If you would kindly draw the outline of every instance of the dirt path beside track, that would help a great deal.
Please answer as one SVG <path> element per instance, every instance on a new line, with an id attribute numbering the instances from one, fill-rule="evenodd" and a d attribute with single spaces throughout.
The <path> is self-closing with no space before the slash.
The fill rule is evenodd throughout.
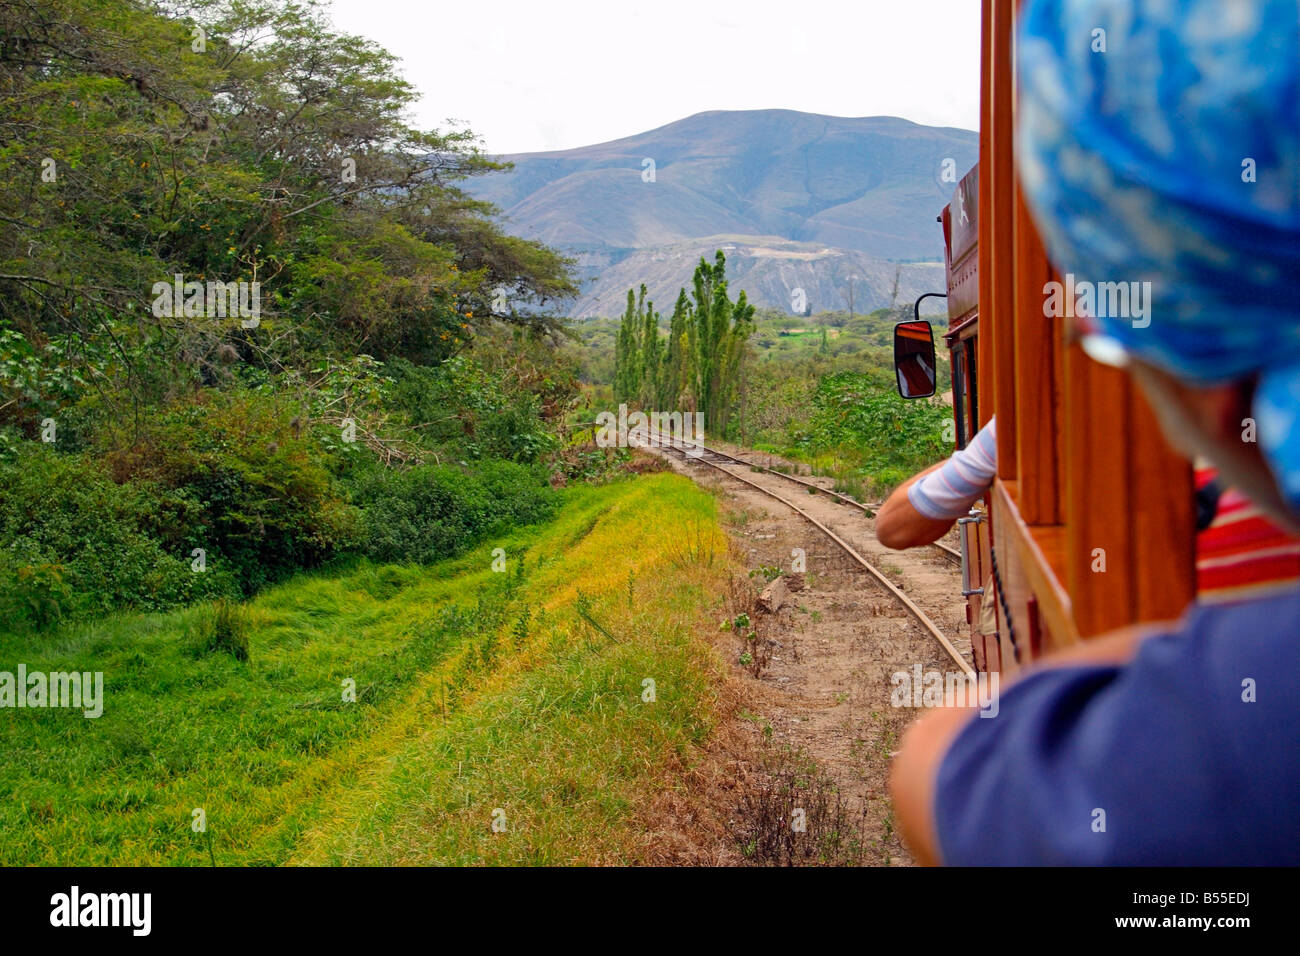
<path id="1" fill-rule="evenodd" d="M 914 709 L 891 707 L 892 675 L 899 671 L 952 671 L 956 665 L 896 600 L 821 532 L 791 509 L 703 464 L 667 457 L 673 469 L 718 492 L 723 508 L 723 524 L 742 565 L 759 584 L 781 568 L 793 588 L 786 604 L 774 613 L 745 608 L 744 587 L 730 600 L 731 609 L 748 613 L 758 637 L 750 641 L 734 629 L 718 634 L 719 649 L 732 665 L 737 701 L 727 727 L 720 728 L 710 766 L 698 769 L 697 797 L 709 806 L 667 808 L 676 825 L 699 825 L 698 845 L 688 851 L 669 825 L 651 857 L 673 862 L 747 862 L 788 862 L 782 856 L 807 852 L 809 839 L 791 842 L 783 832 L 787 811 L 803 809 L 806 821 L 815 821 L 822 862 L 910 865 L 912 858 L 897 836 L 887 786 L 889 767 L 903 730 L 918 714 Z M 874 520 L 861 512 L 761 471 L 732 466 L 732 470 L 795 504 L 835 532 L 907 594 L 970 660 L 959 569 L 934 548 L 890 552 L 875 540 Z M 854 846 L 827 834 L 852 832 Z M 802 551 L 806 572 L 790 573 Z"/>

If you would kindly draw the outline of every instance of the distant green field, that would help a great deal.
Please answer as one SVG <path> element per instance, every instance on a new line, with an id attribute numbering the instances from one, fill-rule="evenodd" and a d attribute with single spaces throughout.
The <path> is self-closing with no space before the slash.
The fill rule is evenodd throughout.
<path id="1" fill-rule="evenodd" d="M 106 703 L 98 720 L 62 708 L 0 710 L 0 864 L 233 865 L 304 863 L 558 863 L 621 860 L 635 856 L 634 812 L 710 731 L 718 663 L 698 634 L 705 611 L 720 593 L 725 551 L 711 498 L 680 477 L 658 474 L 598 487 L 573 487 L 557 519 L 484 545 L 460 558 L 424 568 L 359 564 L 342 571 L 297 577 L 234 610 L 248 630 L 248 660 L 211 645 L 212 610 L 204 607 L 156 615 L 124 615 L 31 636 L 0 636 L 0 670 L 103 671 Z M 504 573 L 493 572 L 494 548 L 504 549 Z M 344 701 L 345 680 L 355 682 L 356 702 Z M 195 832 L 195 809 L 204 813 L 206 832 Z"/>

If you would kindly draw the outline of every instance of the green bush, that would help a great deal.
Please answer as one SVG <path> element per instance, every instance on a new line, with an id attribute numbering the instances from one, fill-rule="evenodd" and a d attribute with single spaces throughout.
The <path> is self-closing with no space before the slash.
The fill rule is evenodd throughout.
<path id="1" fill-rule="evenodd" d="M 63 620 L 65 609 L 72 609 L 72 591 L 64 579 L 63 566 L 55 564 L 21 564 L 6 556 L 0 556 L 0 585 L 5 593 L 0 598 L 5 618 L 13 626 L 42 630 Z"/>
<path id="2" fill-rule="evenodd" d="M 532 524 L 549 519 L 554 513 L 557 503 L 556 493 L 549 485 L 546 470 L 540 467 L 527 467 L 504 461 L 488 461 L 479 466 L 477 475 L 493 505 L 494 523 L 486 531 L 495 532 L 508 526 Z"/>
<path id="3" fill-rule="evenodd" d="M 824 376 L 818 383 L 812 399 L 814 409 L 807 424 L 791 431 L 798 447 L 809 455 L 837 452 L 854 461 L 875 487 L 894 485 L 952 452 L 951 443 L 944 440 L 945 425 L 951 420 L 951 410 L 937 402 L 903 399 L 898 395 L 893 382 L 883 373 L 842 372 Z"/>
<path id="4" fill-rule="evenodd" d="M 553 514 L 557 494 L 547 485 L 542 471 L 499 460 L 484 465 L 477 472 L 442 466 L 421 466 L 378 473 L 370 477 L 358 494 L 364 505 L 364 553 L 373 560 L 430 562 L 458 554 L 481 537 L 512 525 L 535 523 Z"/>
<path id="5" fill-rule="evenodd" d="M 392 362 L 389 370 L 396 378 L 393 401 L 431 444 L 455 450 L 470 460 L 499 458 L 526 464 L 537 462 L 542 454 L 557 447 L 557 443 L 542 416 L 540 396 L 517 383 L 507 381 L 467 357 L 459 356 L 436 367 L 416 366 L 403 361 Z"/>
<path id="6" fill-rule="evenodd" d="M 475 541 L 507 527 L 544 520 L 554 512 L 557 496 L 543 467 L 489 457 L 458 466 L 385 467 L 368 448 L 326 444 L 293 405 L 243 388 L 226 392 L 208 391 L 125 423 L 100 419 L 93 450 L 71 452 L 12 434 L 0 458 L 0 615 L 13 627 L 41 629 L 63 620 L 124 609 L 159 610 L 199 601 L 246 596 L 287 575 L 354 552 L 387 562 L 428 562 L 459 553 Z M 526 422 L 512 418 L 510 402 L 476 423 L 491 440 L 462 444 L 463 451 L 509 451 L 514 425 L 541 426 L 535 414 Z M 537 448 L 516 453 L 523 458 L 537 457 Z M 429 369 L 411 374 L 423 382 Z M 529 442 L 527 428 L 514 439 Z M 203 552 L 202 574 L 195 556 Z"/>
<path id="7" fill-rule="evenodd" d="M 298 569 L 311 568 L 352 547 L 356 539 L 357 515 L 344 499 L 325 465 L 324 453 L 289 405 L 254 393 L 209 393 L 204 400 L 173 405 L 138 430 L 127 443 L 120 436 L 107 456 L 117 480 L 133 485 L 146 481 L 168 490 L 174 511 L 156 529 L 160 536 L 188 549 L 203 548 L 211 561 L 231 571 L 244 594 L 250 594 Z"/>
<path id="8" fill-rule="evenodd" d="M 185 513 L 188 504 L 147 483 L 120 485 L 114 482 L 101 464 L 86 456 L 61 454 L 37 442 L 21 442 L 8 461 L 0 462 L 0 611 L 13 626 L 42 628 L 64 618 L 82 617 L 119 608 L 161 609 L 235 591 L 230 574 L 194 572 L 189 551 L 165 547 L 157 532 L 166 515 Z"/>

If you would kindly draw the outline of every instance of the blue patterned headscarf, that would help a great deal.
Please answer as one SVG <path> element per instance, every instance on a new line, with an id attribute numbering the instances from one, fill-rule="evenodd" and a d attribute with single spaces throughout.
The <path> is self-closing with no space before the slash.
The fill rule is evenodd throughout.
<path id="1" fill-rule="evenodd" d="M 1018 36 L 1018 154 L 1023 187 L 1054 263 L 1083 282 L 1152 282 L 1149 319 L 1097 316 L 1091 323 L 1129 353 L 1195 384 L 1208 385 L 1260 374 L 1253 410 L 1262 450 L 1286 499 L 1300 509 L 1300 0 L 1029 0 Z"/>

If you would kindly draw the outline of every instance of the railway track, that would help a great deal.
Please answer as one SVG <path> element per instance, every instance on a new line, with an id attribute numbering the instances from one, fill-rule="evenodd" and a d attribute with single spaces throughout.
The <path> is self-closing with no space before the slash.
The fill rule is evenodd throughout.
<path id="1" fill-rule="evenodd" d="M 869 517 L 874 517 L 880 505 L 867 505 L 838 492 L 824 488 L 806 479 L 769 467 L 758 464 L 701 444 L 696 446 L 703 452 L 724 460 L 764 472 L 808 488 L 812 492 L 825 495 L 847 506 L 855 508 L 863 512 Z M 939 542 L 933 542 L 930 546 L 936 549 L 948 559 L 959 565 L 961 561 L 960 553 L 952 547 Z M 664 443 L 664 437 L 660 435 L 661 447 Z"/>
<path id="2" fill-rule="evenodd" d="M 931 545 L 957 564 L 961 565 L 961 556 L 959 551 L 947 545 L 940 542 L 933 542 Z"/>
<path id="3" fill-rule="evenodd" d="M 727 468 L 726 464 L 740 464 L 751 467 L 749 462 L 703 446 L 684 446 L 680 444 L 661 441 L 657 447 L 674 454 L 684 461 L 702 463 L 742 483 L 790 508 L 828 537 L 894 597 L 898 600 L 927 633 L 934 638 L 948 655 L 967 676 L 973 679 L 976 675 L 974 669 L 928 615 L 916 605 L 913 601 L 833 530 L 794 503 L 757 483 Z M 835 493 L 829 493 L 862 508 L 866 507 Z M 783 473 L 753 465 L 776 476 Z M 825 489 L 812 485 L 818 492 L 827 493 Z M 800 479 L 799 484 L 811 485 Z"/>

